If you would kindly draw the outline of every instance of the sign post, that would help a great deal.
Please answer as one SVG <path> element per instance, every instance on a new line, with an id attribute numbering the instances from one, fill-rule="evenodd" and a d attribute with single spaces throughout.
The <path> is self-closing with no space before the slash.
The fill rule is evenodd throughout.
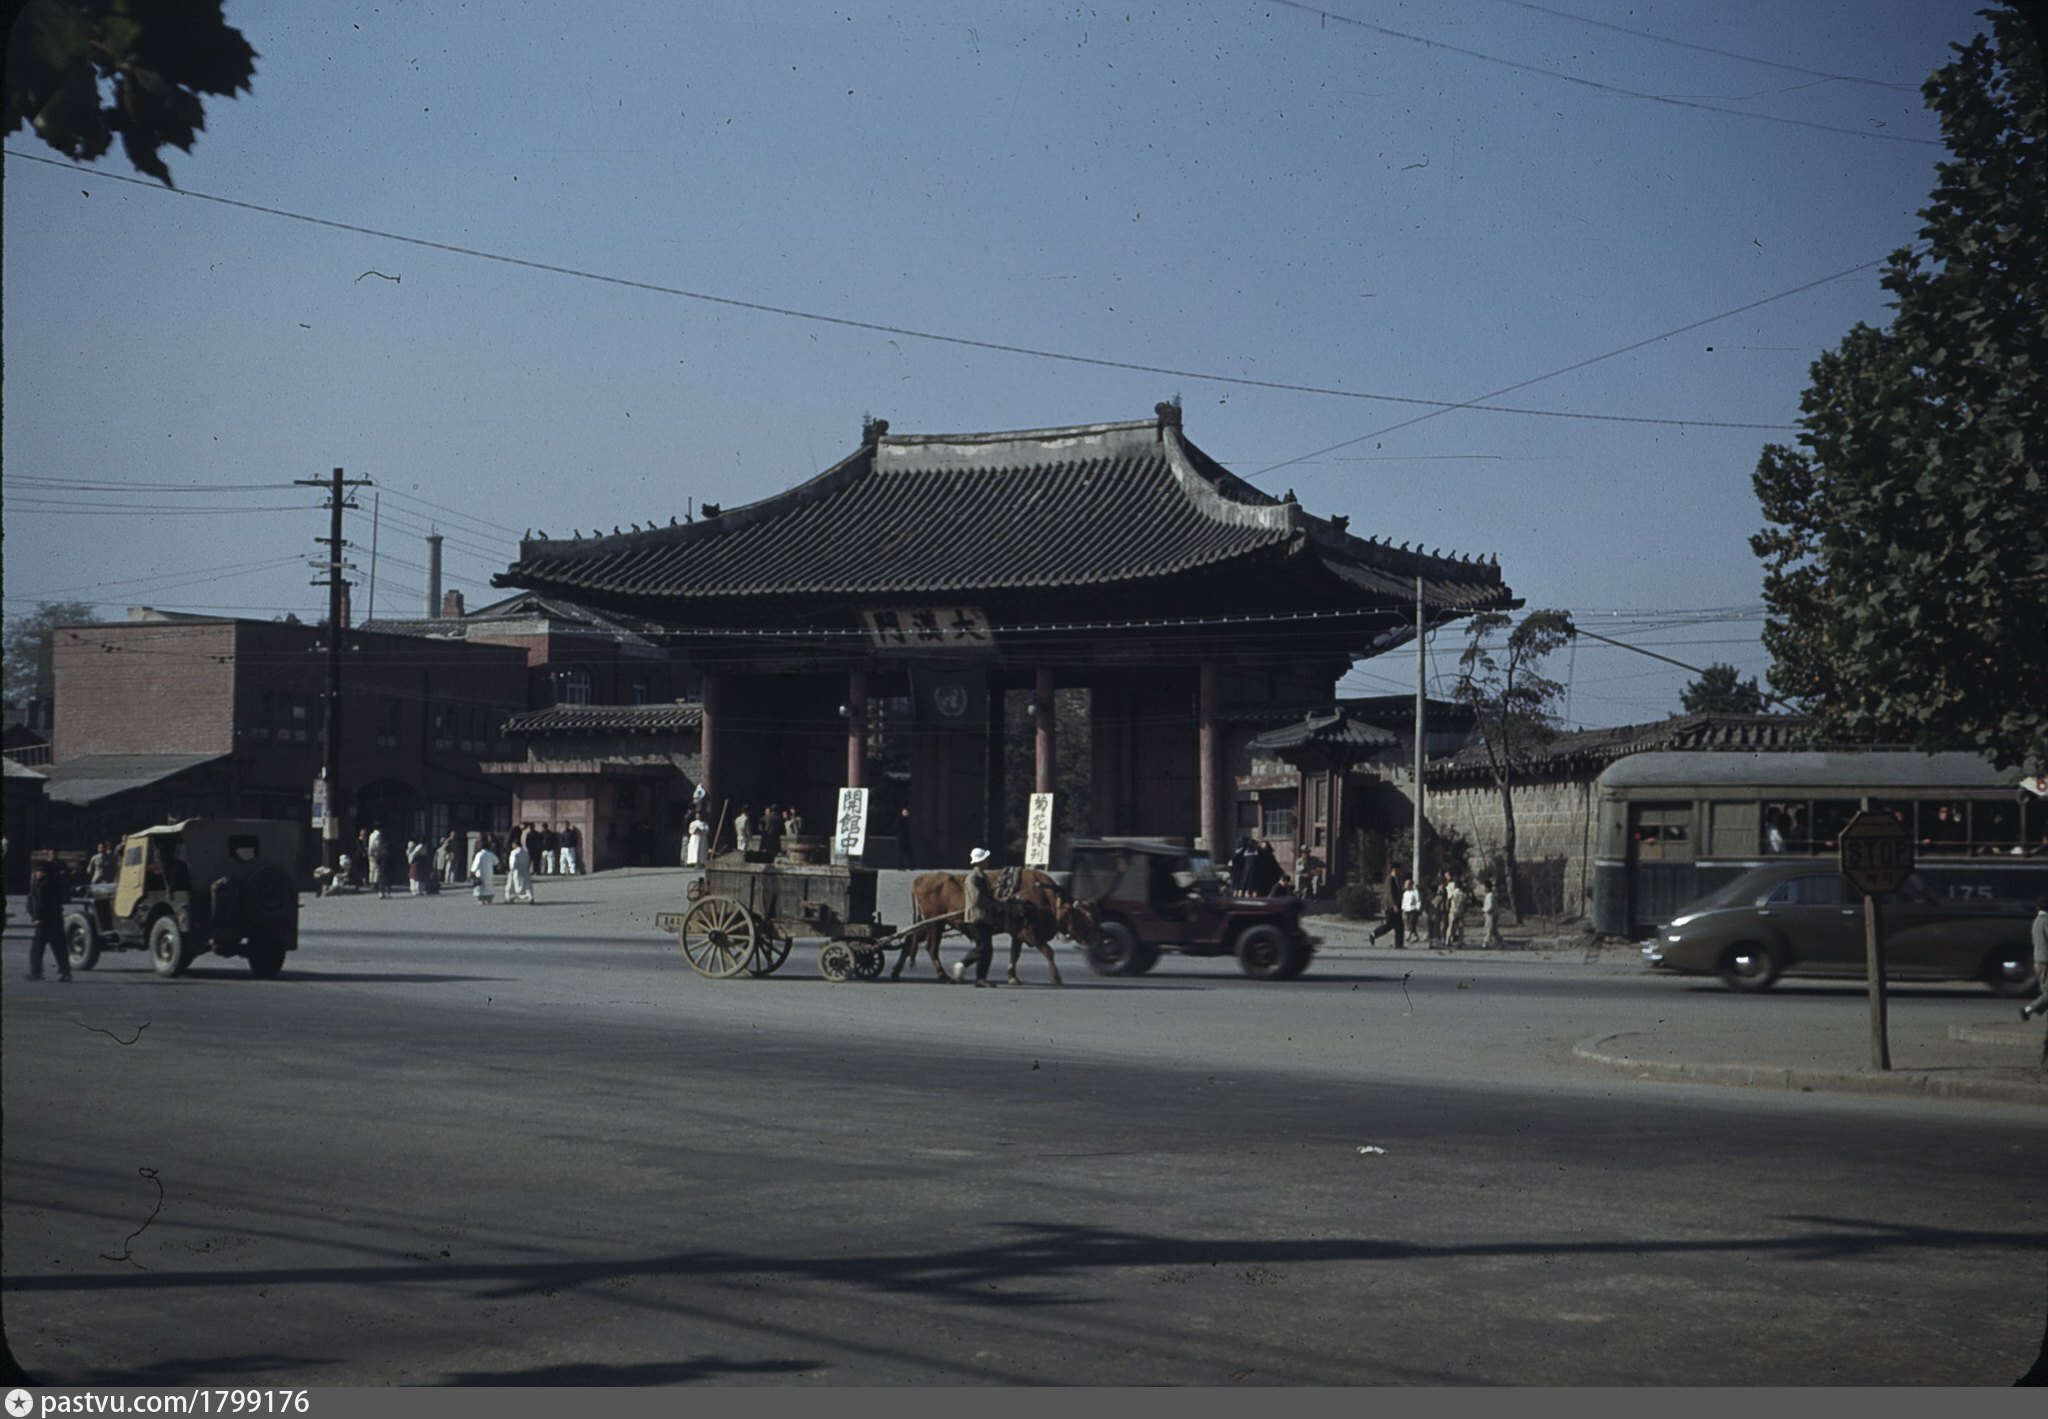
<path id="1" fill-rule="evenodd" d="M 835 860 L 853 862 L 864 852 L 869 789 L 865 787 L 841 787 L 839 794 L 833 834 L 832 851 Z"/>
<path id="2" fill-rule="evenodd" d="M 1025 846 L 1024 865 L 1031 868 L 1050 869 L 1053 832 L 1053 809 L 1054 795 L 1050 793 L 1032 793 L 1030 797 Z"/>
<path id="3" fill-rule="evenodd" d="M 1842 874 L 1863 894 L 1867 962 L 1870 993 L 1873 1067 L 1884 1072 L 1891 1068 L 1888 1043 L 1886 990 L 1880 894 L 1899 890 L 1913 870 L 1915 849 L 1906 826 L 1888 814 L 1870 812 L 1867 798 L 1863 807 L 1842 830 L 1839 842 L 1839 863 Z"/>

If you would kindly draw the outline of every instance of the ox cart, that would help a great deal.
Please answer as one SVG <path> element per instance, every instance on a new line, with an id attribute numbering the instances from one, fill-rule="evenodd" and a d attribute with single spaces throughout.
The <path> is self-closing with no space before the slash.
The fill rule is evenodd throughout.
<path id="1" fill-rule="evenodd" d="M 887 947 L 916 929 L 895 930 L 877 919 L 877 873 L 871 868 L 771 860 L 764 854 L 731 852 L 715 857 L 701 878 L 691 884 L 689 910 L 656 914 L 657 929 L 675 934 L 689 964 L 701 975 L 714 979 L 770 975 L 788 959 L 796 938 L 822 938 L 818 969 L 830 981 L 873 980 L 882 974 Z"/>

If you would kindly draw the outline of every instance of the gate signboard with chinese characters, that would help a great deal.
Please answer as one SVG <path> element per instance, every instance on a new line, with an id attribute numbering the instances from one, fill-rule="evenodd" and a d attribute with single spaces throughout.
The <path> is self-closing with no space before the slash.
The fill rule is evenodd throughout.
<path id="1" fill-rule="evenodd" d="M 834 828 L 832 850 L 835 860 L 850 861 L 864 853 L 869 789 L 865 787 L 842 787 L 839 792 Z"/>
<path id="2" fill-rule="evenodd" d="M 1042 869 L 1050 868 L 1053 831 L 1053 807 L 1054 795 L 1050 793 L 1034 793 L 1030 795 L 1024 859 L 1024 866 Z"/>
<path id="3" fill-rule="evenodd" d="M 871 643 L 880 649 L 908 652 L 933 651 L 952 653 L 993 648 L 988 621 L 981 608 L 974 606 L 864 608 L 861 612 Z"/>

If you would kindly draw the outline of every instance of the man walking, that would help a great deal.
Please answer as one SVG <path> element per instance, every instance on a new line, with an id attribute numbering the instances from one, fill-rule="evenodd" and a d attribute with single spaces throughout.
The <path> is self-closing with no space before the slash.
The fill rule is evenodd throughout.
<path id="1" fill-rule="evenodd" d="M 1505 944 L 1499 930 L 1499 910 L 1497 894 L 1491 881 L 1483 878 L 1480 884 L 1482 891 L 1481 906 L 1484 929 L 1483 946 L 1498 947 Z"/>
<path id="2" fill-rule="evenodd" d="M 1417 937 L 1422 910 L 1422 897 L 1412 878 L 1404 880 L 1401 898 L 1401 910 L 1406 933 L 1411 938 Z"/>
<path id="3" fill-rule="evenodd" d="M 530 905 L 535 903 L 533 885 L 533 858 L 526 841 L 533 836 L 530 832 L 523 837 L 515 836 L 507 858 L 507 887 L 506 894 L 508 902 L 523 902 Z"/>
<path id="4" fill-rule="evenodd" d="M 2036 983 L 2039 991 L 2036 999 L 2021 1008 L 2021 1017 L 2024 1022 L 2037 1014 L 2048 1014 L 2048 895 L 2036 899 L 2037 912 L 2031 927 L 2032 956 Z"/>
<path id="5" fill-rule="evenodd" d="M 1381 936 L 1389 932 L 1393 933 L 1395 949 L 1404 949 L 1404 935 L 1401 905 L 1402 895 L 1402 880 L 1397 868 L 1390 868 L 1383 892 L 1383 922 L 1369 934 L 1369 944 L 1376 943 Z"/>
<path id="6" fill-rule="evenodd" d="M 1461 883 L 1454 878 L 1448 878 L 1445 887 L 1445 907 L 1447 919 L 1446 940 L 1449 946 L 1458 946 L 1464 944 L 1464 928 L 1463 919 L 1467 904 L 1467 895 Z"/>
<path id="7" fill-rule="evenodd" d="M 572 821 L 564 825 L 561 834 L 560 857 L 560 870 L 563 875 L 576 876 L 579 870 L 579 855 L 581 847 L 581 838 L 580 831 Z"/>
<path id="8" fill-rule="evenodd" d="M 47 945 L 58 969 L 59 982 L 69 983 L 72 979 L 69 957 L 63 926 L 63 910 L 67 895 L 65 874 L 61 863 L 53 860 L 35 863 L 28 891 L 27 904 L 32 924 L 28 979 L 34 981 L 43 979 L 42 958 Z"/>
<path id="9" fill-rule="evenodd" d="M 963 891 L 962 929 L 974 945 L 970 954 L 952 967 L 954 980 L 963 980 L 967 966 L 972 963 L 975 968 L 974 985 L 985 988 L 993 956 L 993 931 L 996 915 L 996 885 L 986 868 L 991 854 L 978 846 L 970 853 L 970 866 L 962 881 Z"/>
<path id="10" fill-rule="evenodd" d="M 389 899 L 391 895 L 386 843 L 380 824 L 372 828 L 367 841 L 368 869 L 371 882 L 376 888 L 379 899 Z"/>

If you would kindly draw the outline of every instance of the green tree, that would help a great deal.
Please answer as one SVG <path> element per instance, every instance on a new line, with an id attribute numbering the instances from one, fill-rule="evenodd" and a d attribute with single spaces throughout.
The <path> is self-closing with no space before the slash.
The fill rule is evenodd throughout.
<path id="1" fill-rule="evenodd" d="M 1461 655 L 1454 699 L 1476 712 L 1476 737 L 1503 802 L 1503 854 L 1509 904 L 1518 920 L 1523 912 L 1513 795 L 1518 770 L 1557 734 L 1555 711 L 1566 687 L 1540 673 L 1543 662 L 1576 634 L 1568 612 L 1557 610 L 1530 611 L 1518 625 L 1502 612 L 1482 613 L 1468 624 L 1468 645 Z M 1498 650 L 1489 648 L 1486 642 L 1506 631 L 1505 641 Z"/>
<path id="2" fill-rule="evenodd" d="M 1765 696 L 1756 679 L 1740 680 L 1737 668 L 1731 664 L 1715 663 L 1705 668 L 1696 680 L 1681 691 L 1681 704 L 1685 713 L 1754 715 L 1764 713 Z"/>
<path id="3" fill-rule="evenodd" d="M 256 53 L 239 30 L 226 24 L 221 0 L 26 0 L 15 22 L 6 58 L 6 134 L 28 124 L 49 145 L 74 160 L 94 161 L 106 153 L 117 134 L 133 167 L 171 187 L 170 172 L 158 154 L 168 144 L 189 153 L 205 119 L 201 93 L 229 96 L 249 91 Z"/>
<path id="4" fill-rule="evenodd" d="M 2041 50 L 2024 21 L 2008 8 L 1983 12 L 1991 26 L 1932 74 L 1922 89 L 1949 146 L 1919 232 L 1921 245 L 1893 253 L 1881 284 L 1896 297 L 1889 330 L 1860 324 L 1812 366 L 1797 447 L 1766 446 L 1753 479 L 1767 526 L 1751 542 L 1763 563 L 1771 685 L 1808 707 L 1826 736 L 1910 743 L 1922 749 L 1979 751 L 2003 766 L 2048 764 L 2048 698 L 2041 686 L 2048 655 L 2048 527 L 2043 466 L 2048 447 L 2048 210 Z"/>
<path id="5" fill-rule="evenodd" d="M 50 699 L 54 688 L 51 651 L 53 626 L 94 622 L 95 604 L 77 601 L 43 601 L 31 612 L 7 618 L 0 644 L 0 673 L 4 673 L 4 702 L 10 706 L 22 706 L 33 698 Z"/>

